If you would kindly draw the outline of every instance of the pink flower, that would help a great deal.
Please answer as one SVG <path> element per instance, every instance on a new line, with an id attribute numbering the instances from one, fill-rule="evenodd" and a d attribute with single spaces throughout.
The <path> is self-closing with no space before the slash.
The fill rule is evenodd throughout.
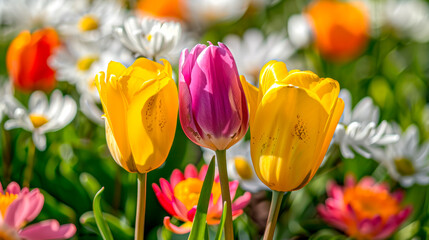
<path id="1" fill-rule="evenodd" d="M 199 173 L 194 165 L 189 164 L 186 168 L 184 174 L 176 168 L 171 175 L 170 182 L 163 178 L 160 179 L 160 188 L 156 183 L 152 184 L 153 189 L 160 203 L 165 210 L 174 217 L 184 222 L 180 227 L 175 225 L 170 222 L 170 216 L 164 217 L 164 224 L 166 228 L 175 233 L 180 234 L 184 234 L 190 232 L 195 214 L 201 189 L 207 170 L 208 166 L 204 164 Z M 215 225 L 219 224 L 223 208 L 223 202 L 221 198 L 221 190 L 219 180 L 219 176 L 216 174 L 208 209 L 207 216 L 207 224 L 211 225 Z M 234 219 L 243 213 L 243 208 L 249 203 L 251 196 L 250 192 L 246 192 L 232 203 L 232 214 Z M 233 200 L 237 190 L 239 183 L 238 181 L 232 181 L 228 184 L 231 192 L 231 199 Z"/>
<path id="2" fill-rule="evenodd" d="M 401 207 L 401 202 L 403 198 L 402 192 L 398 191 L 390 193 L 387 184 L 383 183 L 376 183 L 372 177 L 366 177 L 356 184 L 354 176 L 347 176 L 345 186 L 341 187 L 333 183 L 329 183 L 327 187 L 327 193 L 329 197 L 323 205 L 318 205 L 318 212 L 325 221 L 335 227 L 343 231 L 348 235 L 357 239 L 384 239 L 388 237 L 404 222 L 411 212 L 411 206 Z"/>
<path id="3" fill-rule="evenodd" d="M 61 239 L 68 239 L 75 235 L 76 229 L 75 225 L 71 224 L 60 225 L 57 220 L 47 220 L 33 224 L 24 228 L 25 224 L 34 220 L 39 215 L 44 203 L 44 198 L 38 189 L 34 189 L 30 192 L 28 188 L 21 189 L 19 185 L 15 182 L 11 182 L 4 191 L 0 182 L 0 239 L 15 239 L 38 240 Z"/>
<path id="4" fill-rule="evenodd" d="M 227 47 L 221 43 L 217 47 L 210 43 L 210 47 L 199 43 L 190 52 L 186 49 L 182 51 L 180 58 L 179 73 L 179 115 L 182 128 L 188 138 L 196 144 L 214 150 L 224 150 L 229 148 L 241 139 L 246 133 L 248 128 L 249 116 L 246 99 L 240 80 L 240 77 L 233 56 Z"/>

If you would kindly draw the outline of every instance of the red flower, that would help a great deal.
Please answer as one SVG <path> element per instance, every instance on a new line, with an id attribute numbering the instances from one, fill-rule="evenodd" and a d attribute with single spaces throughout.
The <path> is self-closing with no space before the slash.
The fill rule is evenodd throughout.
<path id="1" fill-rule="evenodd" d="M 60 41 L 58 35 L 54 29 L 48 28 L 45 29 L 37 30 L 32 34 L 28 31 L 23 31 L 14 39 L 9 47 L 7 54 L 7 66 L 10 77 L 15 87 L 21 90 L 26 91 L 42 90 L 47 91 L 52 90 L 56 84 L 55 71 L 48 66 L 48 59 L 56 48 L 60 45 Z"/>

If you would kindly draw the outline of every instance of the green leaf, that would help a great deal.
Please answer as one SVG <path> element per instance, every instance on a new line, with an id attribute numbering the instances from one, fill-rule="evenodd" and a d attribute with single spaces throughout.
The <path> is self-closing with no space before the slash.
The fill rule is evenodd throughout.
<path id="1" fill-rule="evenodd" d="M 213 157 L 210 163 L 204 180 L 199 199 L 194 219 L 193 224 L 188 240 L 197 240 L 206 239 L 206 233 L 205 235 L 206 227 L 206 220 L 209 202 L 211 194 L 214 179 L 215 169 L 215 162 Z"/>
<path id="2" fill-rule="evenodd" d="M 221 240 L 224 226 L 225 222 L 227 209 L 227 205 L 226 201 L 224 201 L 223 212 L 221 218 L 220 224 L 219 224 L 215 239 L 216 240 Z"/>
<path id="3" fill-rule="evenodd" d="M 106 240 L 113 240 L 113 237 L 110 231 L 109 227 L 104 219 L 100 204 L 101 197 L 101 193 L 105 190 L 103 186 L 97 193 L 94 198 L 93 203 L 93 209 L 96 222 L 98 228 L 103 239 Z"/>
<path id="4" fill-rule="evenodd" d="M 134 229 L 126 222 L 125 218 L 120 219 L 108 213 L 103 213 L 103 216 L 105 220 L 108 224 L 113 234 L 113 235 L 117 237 L 117 239 L 126 240 L 132 240 L 134 237 Z M 80 218 L 80 223 L 89 230 L 93 232 L 98 233 L 98 229 L 96 223 L 95 217 L 93 211 L 91 211 L 84 213 Z"/>
<path id="5" fill-rule="evenodd" d="M 82 172 L 84 173 L 81 173 L 79 179 L 82 185 L 87 192 L 90 197 L 93 198 L 98 191 L 101 187 L 101 186 L 95 177 L 90 174 L 86 172 Z"/>

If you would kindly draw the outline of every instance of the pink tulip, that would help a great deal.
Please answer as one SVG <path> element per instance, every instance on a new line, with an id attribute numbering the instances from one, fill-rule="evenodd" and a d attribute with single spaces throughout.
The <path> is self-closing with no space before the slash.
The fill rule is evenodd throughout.
<path id="1" fill-rule="evenodd" d="M 183 130 L 190 140 L 201 146 L 215 150 L 226 150 L 237 142 L 246 134 L 248 127 L 248 112 L 246 100 L 240 81 L 240 77 L 238 73 L 234 58 L 228 48 L 220 42 L 218 47 L 211 44 L 209 46 L 198 44 L 189 52 L 188 49 L 183 50 L 180 57 L 179 72 L 179 112 L 181 125 Z"/>
<path id="2" fill-rule="evenodd" d="M 60 225 L 57 220 L 47 220 L 24 227 L 26 223 L 33 221 L 39 214 L 42 209 L 44 202 L 44 198 L 38 189 L 34 189 L 30 192 L 28 188 L 21 189 L 19 185 L 15 182 L 11 182 L 4 191 L 0 182 L 0 234 L 7 239 L 45 240 L 56 239 L 68 239 L 75 235 L 76 229 L 75 225 L 71 224 Z"/>

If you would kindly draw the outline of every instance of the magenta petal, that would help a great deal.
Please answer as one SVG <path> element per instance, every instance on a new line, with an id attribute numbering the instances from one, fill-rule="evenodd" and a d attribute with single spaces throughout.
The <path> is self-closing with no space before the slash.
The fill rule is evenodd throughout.
<path id="1" fill-rule="evenodd" d="M 251 195 L 248 191 L 241 196 L 236 199 L 232 204 L 232 211 L 233 211 L 245 208 L 249 203 L 251 199 Z"/>
<path id="2" fill-rule="evenodd" d="M 356 181 L 355 177 L 351 174 L 348 174 L 345 179 L 345 186 L 346 188 L 355 186 L 356 185 Z"/>
<path id="3" fill-rule="evenodd" d="M 164 209 L 170 214 L 174 216 L 176 215 L 176 213 L 172 205 L 172 199 L 169 199 L 165 194 L 161 192 L 161 190 L 157 184 L 153 183 L 152 186 L 152 187 L 159 202 Z"/>
<path id="4" fill-rule="evenodd" d="M 198 178 L 198 171 L 194 165 L 190 164 L 189 163 L 185 169 L 185 179 L 190 178 Z"/>
<path id="5" fill-rule="evenodd" d="M 40 240 L 63 239 L 67 239 L 73 237 L 76 231 L 75 225 L 71 224 L 59 225 L 58 221 L 54 220 L 47 220 L 29 226 L 19 232 L 20 237 L 30 240 Z"/>
<path id="6" fill-rule="evenodd" d="M 248 111 L 244 93 L 241 84 L 235 62 L 230 51 L 221 43 L 219 47 L 211 45 L 209 47 L 198 45 L 189 53 L 186 51 L 182 51 L 181 62 L 179 69 L 179 112 L 182 128 L 187 136 L 195 143 L 201 146 L 216 150 L 222 150 L 227 149 L 243 137 L 247 130 L 248 126 Z"/>
<path id="7" fill-rule="evenodd" d="M 16 229 L 19 229 L 28 217 L 32 212 L 31 206 L 29 198 L 24 195 L 24 196 L 18 198 L 10 204 L 7 210 L 4 218 L 4 222 L 10 226 Z"/>
<path id="8" fill-rule="evenodd" d="M 242 96 L 239 87 L 240 82 L 235 63 L 231 55 L 224 49 L 214 46 L 209 46 L 199 55 L 196 65 L 193 67 L 191 77 L 194 80 L 190 82 L 189 87 L 192 98 L 192 109 L 196 120 L 199 126 L 205 134 L 200 134 L 207 136 L 208 133 L 214 139 L 223 137 L 224 138 L 230 137 L 236 133 L 241 124 L 241 99 L 236 99 Z"/>
<path id="9" fill-rule="evenodd" d="M 174 191 L 174 187 L 181 181 L 185 179 L 183 174 L 180 170 L 176 169 L 174 169 L 170 177 L 170 183 Z"/>
<path id="10" fill-rule="evenodd" d="M 187 222 L 181 226 L 179 227 L 171 223 L 170 218 L 171 217 L 165 217 L 164 220 L 164 226 L 169 230 L 176 234 L 185 234 L 189 232 L 190 232 L 192 225 Z"/>
<path id="11" fill-rule="evenodd" d="M 31 210 L 29 214 L 25 220 L 26 222 L 30 222 L 32 221 L 38 216 L 42 209 L 44 204 L 44 196 L 40 193 L 39 189 L 33 189 L 31 192 L 26 195 L 29 199 L 29 203 L 30 205 L 29 207 Z"/>
<path id="12" fill-rule="evenodd" d="M 182 202 L 175 198 L 174 198 L 172 202 L 172 204 L 173 208 L 176 213 L 176 217 L 181 220 L 183 221 L 187 221 L 187 215 L 188 211 L 186 207 Z"/>
<path id="13" fill-rule="evenodd" d="M 15 182 L 12 182 L 7 186 L 6 191 L 7 192 L 11 194 L 19 194 L 21 191 L 19 184 Z"/>
<path id="14" fill-rule="evenodd" d="M 189 210 L 187 214 L 187 219 L 188 217 L 189 221 L 193 221 L 194 218 L 196 213 L 197 206 L 195 206 Z"/>
<path id="15" fill-rule="evenodd" d="M 172 199 L 174 194 L 173 195 L 173 190 L 169 182 L 163 178 L 162 178 L 158 181 L 160 181 L 160 186 L 162 190 L 162 192 L 169 198 L 167 199 Z"/>
<path id="16" fill-rule="evenodd" d="M 231 201 L 232 199 L 232 202 L 235 197 L 235 195 L 239 185 L 239 181 L 235 180 L 234 181 L 230 181 L 229 183 L 230 193 Z"/>
<path id="17" fill-rule="evenodd" d="M 203 165 L 200 170 L 198 177 L 200 180 L 204 181 L 208 168 L 208 165 Z"/>

